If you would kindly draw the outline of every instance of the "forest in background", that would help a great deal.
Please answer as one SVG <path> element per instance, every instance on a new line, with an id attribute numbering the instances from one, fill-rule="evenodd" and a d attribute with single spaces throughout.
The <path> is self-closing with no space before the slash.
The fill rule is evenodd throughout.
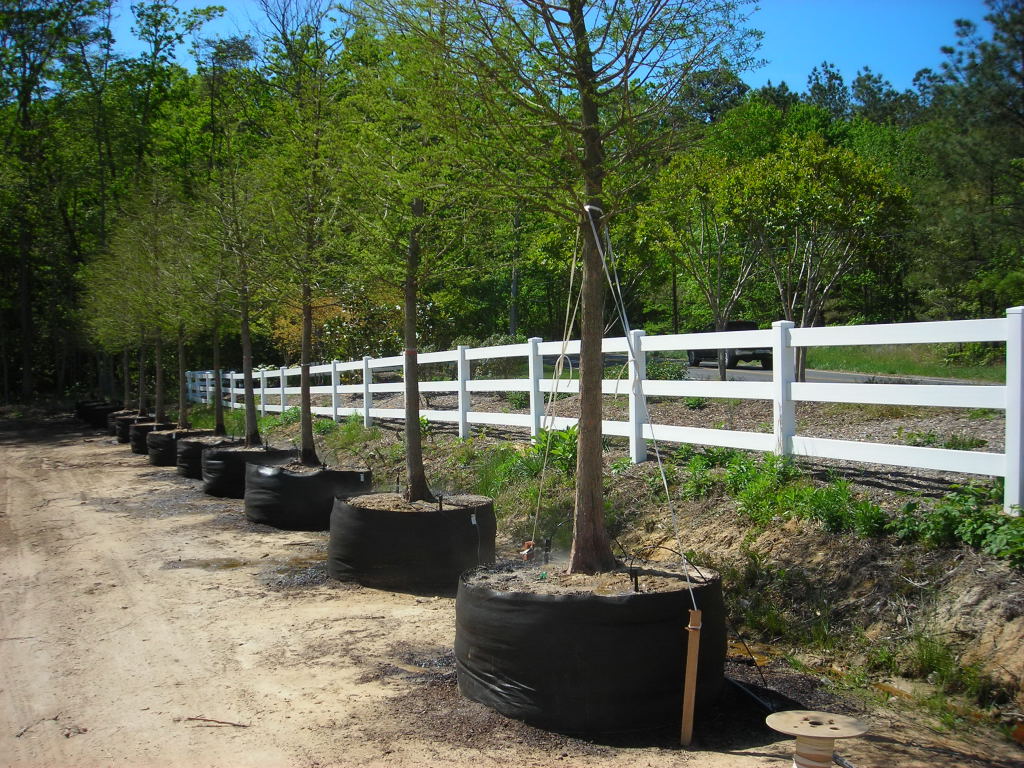
<path id="1" fill-rule="evenodd" d="M 403 295 L 411 281 L 418 291 L 417 320 L 421 350 L 529 336 L 563 337 L 567 298 L 575 286 L 576 233 L 585 196 L 572 164 L 579 151 L 572 132 L 543 119 L 537 104 L 559 104 L 564 83 L 542 77 L 547 50 L 513 48 L 522 37 L 496 27 L 486 48 L 473 39 L 440 49 L 392 24 L 394 3 L 370 0 L 337 6 L 324 0 L 263 0 L 259 32 L 243 38 L 206 38 L 202 28 L 221 8 L 182 11 L 166 0 L 131 5 L 141 54 L 124 56 L 110 33 L 111 0 L 5 0 L 0 7 L 0 105 L 3 163 L 0 173 L 0 392 L 5 402 L 111 385 L 124 360 L 142 368 L 164 360 L 177 345 L 196 367 L 220 367 L 213 351 L 225 344 L 227 367 L 239 367 L 239 332 L 250 337 L 259 364 L 295 363 L 301 353 L 303 313 L 312 319 L 311 359 L 349 359 L 401 350 Z M 764 324 L 786 316 L 801 325 L 989 317 L 1024 301 L 1024 9 L 1015 0 L 988 0 L 992 37 L 984 40 L 971 22 L 956 21 L 942 68 L 919 72 L 913 89 L 897 92 L 881 74 L 862 69 L 850 84 L 825 61 L 799 91 L 782 83 L 751 91 L 738 76 L 756 56 L 756 31 L 745 31 L 747 3 L 695 1 L 694 13 L 714 5 L 716 24 L 733 24 L 732 56 L 700 61 L 680 73 L 671 94 L 603 88 L 593 98 L 611 123 L 605 184 L 609 233 L 632 325 L 653 332 L 690 332 L 742 318 Z M 448 36 L 473 23 L 473 2 L 425 0 L 403 3 Z M 447 53 L 455 48 L 495 80 L 482 84 Z M 183 47 L 191 51 L 193 70 L 173 63 Z"/>

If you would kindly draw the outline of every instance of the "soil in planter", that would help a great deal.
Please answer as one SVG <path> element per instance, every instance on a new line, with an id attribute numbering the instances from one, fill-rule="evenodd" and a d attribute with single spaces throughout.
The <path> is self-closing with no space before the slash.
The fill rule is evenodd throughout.
<path id="1" fill-rule="evenodd" d="M 246 465 L 250 463 L 265 465 L 281 465 L 293 460 L 296 456 L 295 449 L 276 449 L 259 446 L 250 448 L 238 447 L 221 447 L 213 446 L 202 450 L 202 469 L 203 489 L 208 495 L 240 499 L 244 497 Z"/>
<path id="2" fill-rule="evenodd" d="M 440 502 L 409 502 L 396 493 L 381 493 L 336 500 L 331 516 L 328 556 L 328 573 L 332 578 L 355 581 L 366 586 L 417 592 L 452 592 L 457 588 L 459 574 L 469 569 L 494 562 L 496 524 L 492 500 L 487 497 L 466 494 L 440 495 Z"/>
<path id="3" fill-rule="evenodd" d="M 248 520 L 287 530 L 328 531 L 335 498 L 365 492 L 372 486 L 372 475 L 369 469 L 357 470 L 346 470 L 309 467 L 296 462 L 290 462 L 283 466 L 270 466 L 254 463 L 247 464 L 245 480 L 245 512 Z"/>
<path id="4" fill-rule="evenodd" d="M 661 567 L 626 568 L 593 576 L 564 573 L 564 565 L 516 564 L 470 572 L 461 579 L 456 604 L 455 651 L 460 692 L 468 698 L 533 725 L 565 733 L 608 734 L 678 727 L 681 720 L 684 666 L 689 615 L 694 599 L 703 613 L 697 679 L 697 704 L 702 710 L 715 705 L 723 691 L 726 638 L 724 603 L 718 574 L 691 572 L 692 597 L 683 574 Z"/>
<path id="5" fill-rule="evenodd" d="M 140 421 L 129 426 L 129 442 L 132 453 L 143 455 L 147 455 L 148 451 L 147 436 L 153 431 L 170 429 L 174 426 L 172 423 L 162 422 L 154 422 Z"/>
<path id="6" fill-rule="evenodd" d="M 202 456 L 203 450 L 209 447 L 237 447 L 242 445 L 242 441 L 210 434 L 200 437 L 179 437 L 176 447 L 177 459 L 177 473 L 184 477 L 202 480 Z"/>
<path id="7" fill-rule="evenodd" d="M 194 430 L 168 429 L 166 430 L 155 430 L 146 435 L 146 441 L 150 464 L 156 466 L 175 466 L 177 462 L 177 444 L 179 440 L 213 435 L 212 430 Z M 201 465 L 199 471 L 201 476 Z"/>

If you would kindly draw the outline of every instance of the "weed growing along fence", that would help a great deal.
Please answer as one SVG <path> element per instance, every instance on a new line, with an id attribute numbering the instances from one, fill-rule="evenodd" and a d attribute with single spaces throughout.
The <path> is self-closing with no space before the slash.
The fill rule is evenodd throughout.
<path id="1" fill-rule="evenodd" d="M 764 330 L 649 336 L 634 330 L 630 336 L 604 339 L 603 353 L 627 357 L 623 378 L 603 381 L 604 394 L 628 394 L 628 421 L 603 420 L 603 435 L 628 437 L 632 462 L 647 460 L 649 441 L 708 445 L 797 456 L 888 464 L 1004 478 L 1004 510 L 1014 512 L 1024 504 L 1024 307 L 1014 307 L 1002 318 L 956 321 L 814 328 L 798 328 L 783 320 Z M 421 377 L 437 367 L 449 369 L 446 380 L 420 380 L 420 392 L 456 394 L 458 407 L 450 410 L 426 409 L 420 413 L 427 421 L 456 423 L 461 437 L 469 437 L 472 424 L 527 428 L 532 436 L 573 426 L 577 419 L 545 416 L 545 396 L 551 393 L 579 393 L 578 380 L 546 378 L 544 361 L 579 354 L 579 341 L 546 342 L 534 337 L 525 343 L 420 354 Z M 991 342 L 1006 344 L 1006 381 L 1001 385 L 945 384 L 815 383 L 795 382 L 795 352 L 798 347 Z M 808 437 L 796 434 L 795 402 L 826 402 L 1003 410 L 1006 417 L 1005 451 L 998 453 L 945 447 L 902 445 Z M 403 368 L 403 356 L 311 365 L 310 374 L 330 381 L 310 388 L 313 395 L 329 395 L 331 406 L 313 406 L 313 413 L 337 419 L 356 413 L 368 427 L 374 419 L 404 419 L 404 409 L 374 407 L 374 395 L 403 393 L 404 384 L 394 374 Z M 773 407 L 773 431 L 764 433 L 650 423 L 643 396 L 769 400 Z M 648 379 L 648 354 L 715 349 L 772 348 L 774 362 L 770 382 Z M 283 411 L 296 402 L 300 387 L 288 384 L 301 373 L 298 367 L 259 371 L 253 376 L 261 414 Z M 473 411 L 469 400 L 472 393 L 524 393 L 529 410 L 526 414 Z M 188 372 L 189 398 L 208 403 L 214 390 L 212 370 Z M 244 391 L 241 373 L 222 372 L 226 407 L 241 408 Z M 484 378 L 471 376 L 472 366 L 511 371 L 526 369 L 526 378 Z M 359 406 L 341 406 L 345 395 L 362 398 Z"/>

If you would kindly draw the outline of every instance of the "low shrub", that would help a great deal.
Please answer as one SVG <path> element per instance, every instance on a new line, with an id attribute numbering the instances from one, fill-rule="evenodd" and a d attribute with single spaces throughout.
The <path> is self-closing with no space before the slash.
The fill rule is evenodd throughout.
<path id="1" fill-rule="evenodd" d="M 312 428 L 315 434 L 322 436 L 326 435 L 338 428 L 338 424 L 333 419 L 325 418 L 317 418 L 313 420 Z"/>
<path id="2" fill-rule="evenodd" d="M 357 414 L 352 414 L 343 422 L 337 425 L 335 429 L 331 429 L 325 436 L 325 446 L 329 449 L 340 452 L 348 452 L 356 450 L 363 445 L 379 438 L 380 432 L 378 427 L 365 428 L 361 416 Z"/>
<path id="3" fill-rule="evenodd" d="M 1002 510 L 1002 482 L 987 486 L 971 485 L 957 487 L 954 492 L 930 505 L 917 501 L 908 502 L 886 527 L 888 533 L 904 541 L 916 541 L 928 546 L 937 548 L 967 545 L 1008 561 L 1015 567 L 1024 568 L 1024 518 L 1004 514 Z"/>
<path id="4" fill-rule="evenodd" d="M 652 380 L 683 380 L 688 378 L 688 369 L 685 363 L 673 360 L 658 360 L 649 360 L 646 365 L 646 378 Z"/>
<path id="5" fill-rule="evenodd" d="M 515 391 L 505 393 L 505 398 L 511 408 L 524 409 L 529 408 L 530 404 L 530 397 L 529 392 Z"/>

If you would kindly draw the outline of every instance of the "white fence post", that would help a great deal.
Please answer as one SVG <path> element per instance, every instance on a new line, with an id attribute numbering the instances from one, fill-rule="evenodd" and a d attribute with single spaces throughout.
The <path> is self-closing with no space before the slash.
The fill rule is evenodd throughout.
<path id="1" fill-rule="evenodd" d="M 790 344 L 790 332 L 794 325 L 792 321 L 778 321 L 772 324 L 773 336 L 773 426 L 775 441 L 775 454 L 782 456 L 790 455 L 792 451 L 792 438 L 795 433 L 795 409 L 791 394 L 791 386 L 795 376 L 795 350 Z"/>
<path id="2" fill-rule="evenodd" d="M 629 349 L 631 359 L 628 366 L 629 396 L 630 444 L 630 456 L 633 463 L 639 463 L 647 460 L 647 443 L 643 436 L 643 429 L 648 420 L 642 388 L 646 375 L 646 354 L 642 348 L 642 341 L 645 334 L 643 330 L 630 330 Z"/>
<path id="3" fill-rule="evenodd" d="M 208 371 L 206 377 L 206 395 L 205 400 L 206 404 L 212 404 L 212 399 L 214 392 L 214 371 Z"/>
<path id="4" fill-rule="evenodd" d="M 339 383 L 339 375 L 338 366 L 341 361 L 333 360 L 331 366 L 331 397 L 332 419 L 336 422 L 338 421 L 339 399 L 338 389 Z"/>
<path id="5" fill-rule="evenodd" d="M 543 377 L 543 359 L 539 352 L 539 345 L 543 339 L 539 337 L 532 337 L 527 340 L 529 345 L 528 362 L 528 376 L 530 384 L 529 397 L 530 406 L 531 424 L 530 428 L 531 438 L 536 438 L 540 433 L 542 426 L 542 418 L 544 410 L 544 399 L 540 388 L 540 384 Z"/>
<path id="6" fill-rule="evenodd" d="M 266 370 L 258 370 L 260 386 L 260 416 L 265 418 L 266 412 Z"/>
<path id="7" fill-rule="evenodd" d="M 464 439 L 470 436 L 468 417 L 470 409 L 470 399 L 467 387 L 467 383 L 470 377 L 470 366 L 466 356 L 467 345 L 459 345 L 457 349 L 458 354 L 457 363 L 458 398 L 458 431 L 459 437 Z"/>
<path id="8" fill-rule="evenodd" d="M 235 376 L 236 372 L 232 370 L 228 372 L 229 394 L 229 408 L 233 410 L 236 405 L 235 382 Z"/>
<path id="9" fill-rule="evenodd" d="M 363 420 L 365 428 L 370 428 L 372 424 L 371 414 L 372 402 L 372 394 L 370 388 L 372 381 L 372 372 L 370 366 L 370 356 L 363 356 Z"/>
<path id="10" fill-rule="evenodd" d="M 1014 307 L 1006 310 L 1007 326 L 1006 357 L 1005 454 L 1004 511 L 1016 516 L 1024 504 L 1024 489 L 1021 484 L 1024 471 L 1024 405 L 1021 400 L 1024 395 L 1024 307 Z"/>
<path id="11" fill-rule="evenodd" d="M 283 414 L 287 406 L 287 398 L 286 387 L 287 379 L 285 367 L 280 367 L 279 372 L 280 399 L 281 413 Z"/>

